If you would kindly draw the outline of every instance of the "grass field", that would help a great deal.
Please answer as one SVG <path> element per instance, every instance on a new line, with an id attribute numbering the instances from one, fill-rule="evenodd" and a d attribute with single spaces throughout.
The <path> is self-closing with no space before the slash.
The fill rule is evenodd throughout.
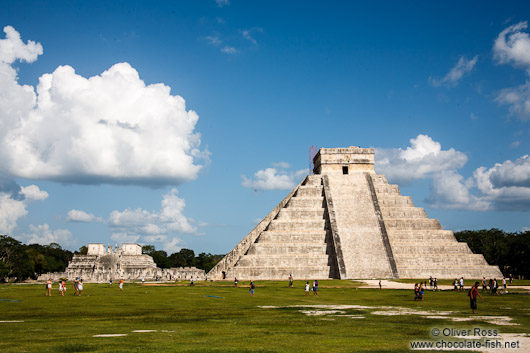
<path id="1" fill-rule="evenodd" d="M 409 351 L 409 341 L 441 339 L 430 335 L 433 328 L 473 329 L 478 327 L 495 330 L 502 334 L 513 333 L 530 333 L 530 296 L 523 292 L 498 296 L 485 295 L 479 304 L 477 316 L 471 316 L 467 294 L 448 291 L 426 292 L 424 302 L 414 302 L 412 291 L 396 290 L 358 289 L 355 281 L 320 281 L 319 297 L 305 296 L 302 281 L 295 282 L 295 288 L 287 288 L 286 282 L 257 282 L 256 295 L 250 298 L 246 287 L 235 288 L 228 282 L 197 283 L 193 288 L 185 284 L 157 286 L 125 283 L 124 292 L 120 293 L 117 285 L 86 283 L 82 297 L 73 296 L 71 283 L 67 284 L 68 291 L 65 297 L 59 296 L 56 283 L 51 297 L 46 297 L 44 284 L 18 285 L 0 285 L 0 351 L 5 352 L 137 352 L 144 351 L 177 352 L 240 352 L 244 351 L 275 352 L 342 352 L 363 351 L 384 352 Z M 107 337 L 94 337 L 95 335 L 123 334 L 127 336 Z M 138 330 L 154 330 L 151 332 L 132 332 Z"/>

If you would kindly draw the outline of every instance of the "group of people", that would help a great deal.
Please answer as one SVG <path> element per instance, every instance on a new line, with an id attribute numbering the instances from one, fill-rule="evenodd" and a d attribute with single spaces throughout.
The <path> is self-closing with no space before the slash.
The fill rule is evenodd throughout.
<path id="1" fill-rule="evenodd" d="M 424 291 L 426 283 L 426 280 L 425 282 L 415 283 L 414 292 L 414 300 L 416 301 L 418 300 L 423 301 L 424 297 Z"/>
<path id="2" fill-rule="evenodd" d="M 485 277 L 483 277 L 482 282 L 482 292 L 487 291 L 488 287 L 491 293 L 492 294 L 499 295 L 500 290 L 499 289 L 499 285 L 496 278 L 492 279 L 491 278 L 487 284 L 487 282 Z M 501 289 L 504 293 L 508 293 L 507 288 L 507 281 L 505 277 L 503 277 L 502 282 L 502 289 Z M 512 280 L 510 277 L 510 282 L 511 284 Z"/>
<path id="3" fill-rule="evenodd" d="M 81 296 L 81 294 L 83 290 L 83 280 L 77 277 L 74 281 L 74 290 L 75 288 L 74 296 Z M 62 279 L 60 280 L 59 281 L 59 287 L 58 289 L 61 296 L 64 296 L 66 292 L 66 281 Z M 46 296 L 51 296 L 52 290 L 53 281 L 52 278 L 49 278 L 46 283 Z"/>
<path id="4" fill-rule="evenodd" d="M 437 291 L 438 289 L 438 281 L 436 277 L 434 279 L 431 275 L 429 281 L 430 287 L 433 291 Z"/>
<path id="5" fill-rule="evenodd" d="M 455 278 L 453 282 L 453 290 L 456 291 L 464 291 L 464 280 L 462 276 L 459 280 Z"/>
<path id="6" fill-rule="evenodd" d="M 74 292 L 74 296 L 80 296 L 83 291 L 84 287 L 83 281 L 80 277 L 76 277 L 73 282 Z M 46 283 L 46 296 L 51 296 L 53 282 L 52 278 L 49 278 Z M 59 286 L 58 290 L 62 297 L 66 292 L 66 281 L 62 279 L 59 282 Z M 119 284 L 120 291 L 124 292 L 123 291 L 123 287 L 124 281 L 121 277 Z M 110 280 L 109 284 L 112 285 L 112 280 Z"/>

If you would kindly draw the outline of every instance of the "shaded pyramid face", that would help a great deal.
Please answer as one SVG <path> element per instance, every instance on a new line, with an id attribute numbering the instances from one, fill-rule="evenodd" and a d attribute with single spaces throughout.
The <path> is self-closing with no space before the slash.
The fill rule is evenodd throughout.
<path id="1" fill-rule="evenodd" d="M 481 254 L 472 254 L 466 243 L 458 243 L 451 231 L 443 230 L 437 220 L 428 218 L 423 209 L 415 207 L 410 197 L 400 195 L 398 186 L 389 184 L 384 176 L 375 174 L 373 167 L 375 150 L 356 147 L 345 148 L 322 148 L 314 158 L 314 175 L 309 175 L 297 186 L 228 254 L 208 274 L 209 279 L 236 278 L 243 280 L 258 279 L 285 280 L 291 275 L 297 279 L 330 279 L 409 278 L 460 278 L 503 277 L 497 266 L 489 266 Z"/>

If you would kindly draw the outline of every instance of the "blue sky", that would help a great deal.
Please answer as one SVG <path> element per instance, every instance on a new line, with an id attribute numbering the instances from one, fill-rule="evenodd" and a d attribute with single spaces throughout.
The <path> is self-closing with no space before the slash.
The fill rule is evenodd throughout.
<path id="1" fill-rule="evenodd" d="M 512 232 L 530 229 L 530 81 L 530 5 L 526 2 L 497 3 L 423 2 L 213 1 L 68 1 L 60 2 L 4 1 L 0 2 L 0 109 L 0 234 L 8 234 L 24 242 L 57 243 L 74 250 L 89 242 L 119 243 L 132 241 L 151 244 L 170 253 L 184 247 L 200 252 L 224 253 L 230 251 L 307 173 L 309 147 L 376 147 L 376 171 L 383 174 L 448 230 L 499 228 Z"/>

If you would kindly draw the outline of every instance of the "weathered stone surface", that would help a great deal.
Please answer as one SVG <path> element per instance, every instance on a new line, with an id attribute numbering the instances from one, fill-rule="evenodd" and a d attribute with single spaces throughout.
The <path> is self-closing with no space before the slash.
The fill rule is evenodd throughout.
<path id="1" fill-rule="evenodd" d="M 96 282 L 103 283 L 112 280 L 116 281 L 122 278 L 127 281 L 141 280 L 144 279 L 149 281 L 157 279 L 162 280 L 189 279 L 192 275 L 195 280 L 201 280 L 205 279 L 205 271 L 194 267 L 161 269 L 157 267 L 151 256 L 143 254 L 140 244 L 124 244 L 119 249 L 117 244 L 114 251 L 110 245 L 106 249 L 104 244 L 94 243 L 90 243 L 88 247 L 87 255 L 75 254 L 64 272 L 53 273 L 49 273 L 39 276 L 39 280 L 66 278 L 70 281 L 78 277 L 87 282 Z"/>
<path id="2" fill-rule="evenodd" d="M 314 175 L 309 175 L 215 267 L 207 275 L 211 279 L 234 278 L 243 280 L 256 279 L 285 279 L 291 274 L 297 279 L 348 278 L 426 278 L 430 276 L 441 278 L 460 278 L 502 277 L 498 267 L 488 265 L 481 254 L 472 254 L 466 243 L 458 243 L 451 231 L 443 230 L 438 220 L 428 218 L 424 210 L 415 207 L 410 197 L 401 195 L 398 186 L 389 184 L 384 176 L 374 173 L 374 150 L 357 147 L 344 148 L 322 148 L 314 158 Z"/>

